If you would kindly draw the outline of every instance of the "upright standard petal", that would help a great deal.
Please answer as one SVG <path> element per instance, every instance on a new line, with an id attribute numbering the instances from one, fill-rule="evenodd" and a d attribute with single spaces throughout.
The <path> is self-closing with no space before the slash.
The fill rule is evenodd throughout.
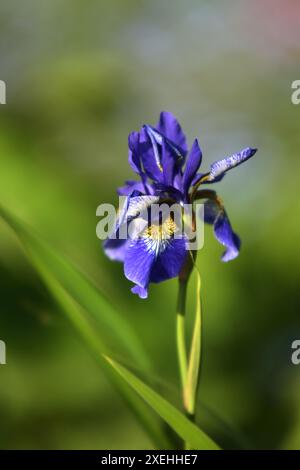
<path id="1" fill-rule="evenodd" d="M 161 150 L 161 161 L 163 170 L 164 178 L 164 184 L 167 186 L 173 186 L 174 182 L 174 178 L 177 171 L 178 167 L 176 167 L 176 160 L 174 156 L 173 150 L 168 146 L 167 142 L 163 139 L 162 141 Z"/>
<path id="2" fill-rule="evenodd" d="M 144 125 L 143 130 L 148 136 L 152 144 L 153 150 L 153 154 L 152 163 L 154 160 L 156 167 L 161 171 L 156 177 L 155 181 L 171 186 L 176 184 L 176 178 L 181 175 L 181 169 L 184 159 L 183 155 L 176 145 L 165 136 L 160 133 L 154 128 L 148 125 Z M 154 174 L 153 170 L 151 169 L 152 174 Z"/>
<path id="3" fill-rule="evenodd" d="M 201 164 L 202 158 L 202 153 L 198 143 L 198 139 L 195 139 L 188 158 L 184 172 L 183 177 L 182 186 L 183 184 L 183 191 L 185 195 L 187 194 L 192 183 L 194 179 Z"/>
<path id="4" fill-rule="evenodd" d="M 211 165 L 209 174 L 208 175 L 207 181 L 212 182 L 220 181 L 223 177 L 227 171 L 237 166 L 246 161 L 254 155 L 257 151 L 257 149 L 248 147 L 235 154 L 215 162 Z"/>
<path id="5" fill-rule="evenodd" d="M 161 163 L 161 157 L 157 143 L 154 138 L 152 134 L 150 134 L 144 126 L 141 131 L 140 134 L 139 150 L 143 167 L 148 177 L 154 181 L 162 183 L 164 182 L 163 169 Z"/>
<path id="6" fill-rule="evenodd" d="M 165 143 L 165 146 L 168 150 L 174 161 L 179 171 L 182 166 L 185 159 L 185 153 L 183 153 L 181 148 L 176 145 L 176 144 L 163 134 L 153 127 L 149 125 L 144 125 L 143 128 L 148 135 L 153 145 L 155 154 L 157 155 L 156 159 L 161 165 L 161 157 L 162 159 L 161 150 L 162 147 Z"/>
<path id="7" fill-rule="evenodd" d="M 138 132 L 131 132 L 128 137 L 128 160 L 130 165 L 135 172 L 140 175 L 142 174 L 142 168 L 140 152 L 139 145 L 139 141 L 140 137 Z"/>
<path id="8" fill-rule="evenodd" d="M 180 152 L 183 157 L 187 154 L 188 148 L 185 135 L 179 123 L 173 114 L 169 112 L 163 111 L 165 112 L 161 112 L 159 120 L 155 128 L 177 146 Z"/>

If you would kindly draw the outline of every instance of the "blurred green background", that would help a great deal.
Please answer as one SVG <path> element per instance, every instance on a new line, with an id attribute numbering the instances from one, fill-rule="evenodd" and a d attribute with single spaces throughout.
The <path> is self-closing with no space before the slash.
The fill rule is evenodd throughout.
<path id="1" fill-rule="evenodd" d="M 189 138 L 198 137 L 204 153 L 203 166 L 207 169 L 212 161 L 249 145 L 260 149 L 254 159 L 228 175 L 216 188 L 224 199 L 232 224 L 241 237 L 243 245 L 240 257 L 232 263 L 222 264 L 219 260 L 222 250 L 207 227 L 204 249 L 198 255 L 198 265 L 202 275 L 204 311 L 204 350 L 198 415 L 212 428 L 209 416 L 217 414 L 236 431 L 246 447 L 300 449 L 300 369 L 291 364 L 291 342 L 300 337 L 300 276 L 299 249 L 300 223 L 298 215 L 300 106 L 291 105 L 291 82 L 299 78 L 299 2 L 295 0 L 214 1 L 118 0 L 105 1 L 55 0 L 2 0 L 0 8 L 0 78 L 7 83 L 7 105 L 0 106 L 0 199 L 3 204 L 30 224 L 50 243 L 73 260 L 102 288 L 133 325 L 155 364 L 157 377 L 162 377 L 171 401 L 178 402 L 178 384 L 175 341 L 176 280 L 151 287 L 149 299 L 144 302 L 130 293 L 130 283 L 123 277 L 122 266 L 106 260 L 96 235 L 96 207 L 102 202 L 117 203 L 115 188 L 133 176 L 127 163 L 127 134 L 145 122 L 155 123 L 161 110 L 169 110 L 177 116 Z M 0 228 L 0 338 L 7 343 L 7 366 L 0 366 L 0 448 L 56 448 L 60 449 L 151 448 L 151 443 L 56 306 L 48 292 L 24 257 L 15 239 L 1 221 Z M 194 306 L 193 279 L 189 288 L 189 310 Z"/>

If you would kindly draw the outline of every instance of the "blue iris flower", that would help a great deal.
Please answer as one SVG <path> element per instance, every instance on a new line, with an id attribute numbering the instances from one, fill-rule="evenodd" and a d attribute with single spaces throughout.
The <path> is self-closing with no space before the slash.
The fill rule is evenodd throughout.
<path id="1" fill-rule="evenodd" d="M 128 139 L 129 154 L 128 159 L 133 170 L 139 177 L 139 181 L 131 180 L 118 190 L 118 194 L 127 197 L 110 238 L 105 241 L 104 250 L 109 258 L 123 262 L 125 276 L 135 284 L 131 291 L 143 298 L 147 298 L 149 283 L 157 283 L 179 276 L 187 261 L 188 255 L 187 240 L 183 232 L 180 237 L 175 221 L 170 217 L 163 220 L 151 221 L 151 225 L 147 224 L 145 216 L 153 205 L 166 200 L 181 204 L 188 204 L 197 199 L 204 199 L 204 219 L 206 223 L 213 225 L 215 238 L 226 248 L 221 260 L 226 262 L 238 256 L 240 248 L 240 240 L 232 228 L 222 201 L 212 189 L 198 189 L 205 184 L 210 184 L 220 181 L 229 170 L 249 159 L 256 153 L 256 149 L 248 147 L 230 156 L 214 162 L 207 173 L 198 173 L 202 160 L 202 152 L 196 138 L 189 152 L 184 132 L 177 120 L 170 112 L 162 112 L 156 126 L 144 125 L 139 132 L 132 132 Z M 126 239 L 119 238 L 118 234 L 123 226 L 133 221 L 137 224 L 136 234 Z"/>

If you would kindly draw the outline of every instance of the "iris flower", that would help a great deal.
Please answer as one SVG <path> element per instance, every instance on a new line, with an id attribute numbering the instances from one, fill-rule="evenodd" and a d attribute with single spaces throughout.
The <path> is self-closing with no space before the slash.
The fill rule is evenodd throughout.
<path id="1" fill-rule="evenodd" d="M 133 132 L 129 135 L 128 142 L 129 151 L 128 156 L 129 163 L 139 179 L 127 181 L 125 185 L 118 189 L 118 194 L 126 197 L 125 203 L 120 213 L 112 234 L 104 243 L 104 250 L 110 259 L 123 262 L 125 276 L 136 285 L 130 290 L 142 298 L 147 298 L 149 283 L 157 283 L 178 276 L 183 272 L 189 257 L 188 242 L 184 233 L 180 236 L 179 229 L 174 219 L 169 217 L 164 220 L 151 221 L 151 225 L 142 223 L 145 219 L 142 214 L 147 213 L 153 204 L 158 204 L 164 201 L 178 203 L 179 205 L 190 204 L 199 199 L 204 201 L 204 221 L 212 225 L 216 239 L 226 248 L 221 260 L 227 262 L 238 256 L 240 248 L 240 239 L 232 228 L 222 201 L 214 190 L 202 189 L 202 185 L 210 185 L 223 179 L 227 171 L 246 161 L 256 153 L 256 149 L 249 147 L 213 163 L 205 174 L 199 172 L 202 160 L 202 152 L 196 138 L 189 151 L 185 135 L 177 119 L 170 112 L 162 112 L 156 126 L 144 125 L 139 132 Z M 127 239 L 120 239 L 119 234 L 122 227 L 133 221 L 142 228 Z"/>

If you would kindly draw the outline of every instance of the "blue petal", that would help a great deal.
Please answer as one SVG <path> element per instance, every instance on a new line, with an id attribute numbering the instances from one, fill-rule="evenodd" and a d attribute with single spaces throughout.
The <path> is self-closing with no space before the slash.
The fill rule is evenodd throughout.
<path id="1" fill-rule="evenodd" d="M 131 240 L 126 251 L 124 266 L 124 272 L 126 277 L 142 289 L 134 288 L 134 293 L 143 294 L 145 297 L 149 283 L 153 282 L 157 283 L 177 276 L 179 273 L 185 261 L 188 252 L 186 249 L 187 244 L 184 238 L 180 238 L 156 239 L 144 233 L 135 239 Z"/>
<path id="2" fill-rule="evenodd" d="M 141 288 L 147 290 L 150 280 L 150 276 L 152 267 L 155 260 L 155 253 L 149 252 L 147 246 L 142 238 L 137 238 L 139 239 L 133 240 L 129 243 L 128 248 L 126 252 L 124 264 L 124 273 L 127 278 Z"/>
<path id="3" fill-rule="evenodd" d="M 167 185 L 172 186 L 173 184 L 176 171 L 176 161 L 173 154 L 172 150 L 167 144 L 165 140 L 163 138 L 161 148 L 162 157 L 161 155 L 161 161 L 163 169 L 164 177 L 164 181 L 165 185 Z"/>
<path id="4" fill-rule="evenodd" d="M 178 172 L 174 177 L 173 185 L 175 189 L 176 189 L 182 192 L 182 176 L 181 172 Z"/>
<path id="5" fill-rule="evenodd" d="M 181 174 L 181 167 L 184 161 L 184 157 L 181 152 L 176 146 L 176 145 L 167 138 L 152 127 L 144 124 L 143 129 L 148 136 L 152 144 L 153 152 L 152 162 L 155 162 L 155 181 L 162 182 L 167 185 L 174 185 L 176 177 Z M 150 172 L 154 174 L 152 167 Z M 160 171 L 160 175 L 157 171 L 157 167 Z"/>
<path id="6" fill-rule="evenodd" d="M 155 181 L 162 182 L 164 181 L 163 170 L 161 164 L 159 150 L 156 142 L 154 138 L 148 134 L 148 133 L 144 127 L 140 133 L 140 142 L 139 149 L 143 166 L 146 173 L 148 177 Z"/>
<path id="7" fill-rule="evenodd" d="M 165 135 L 161 133 L 153 127 L 149 125 L 142 126 L 149 136 L 154 147 L 162 146 L 164 142 L 166 146 L 171 153 L 172 157 L 175 161 L 178 168 L 179 168 L 183 165 L 186 152 L 183 152 L 181 148 L 179 147 Z M 159 156 L 158 158 L 159 162 L 161 160 Z"/>
<path id="8" fill-rule="evenodd" d="M 135 285 L 135 286 L 131 288 L 131 292 L 138 295 L 141 299 L 144 299 L 148 297 L 148 288 L 141 287 L 137 285 Z"/>
<path id="9" fill-rule="evenodd" d="M 161 112 L 159 120 L 155 128 L 162 134 L 166 137 L 173 143 L 176 145 L 182 155 L 185 156 L 188 150 L 185 133 L 184 134 L 180 125 L 175 116 L 168 112 Z"/>
<path id="10" fill-rule="evenodd" d="M 106 255 L 110 260 L 115 261 L 124 262 L 125 258 L 125 256 L 128 244 L 129 244 L 129 240 L 123 239 L 116 239 L 108 238 L 108 239 L 104 241 L 103 246 L 104 251 Z"/>
<path id="11" fill-rule="evenodd" d="M 163 251 L 157 259 L 153 266 L 150 278 L 150 282 L 158 283 L 168 279 L 173 278 L 178 276 L 185 262 L 188 255 L 186 239 L 182 238 L 172 239 L 168 245 L 167 249 Z"/>
<path id="12" fill-rule="evenodd" d="M 201 164 L 202 158 L 202 153 L 197 140 L 196 138 L 191 149 L 189 157 L 187 161 L 183 176 L 183 188 L 184 194 L 187 194 L 192 183 Z"/>
<path id="13" fill-rule="evenodd" d="M 138 174 L 140 175 L 142 172 L 142 168 L 140 155 L 139 148 L 139 141 L 140 137 L 138 132 L 131 132 L 128 137 L 128 159 L 129 163 L 134 171 Z"/>
<path id="14" fill-rule="evenodd" d="M 147 214 L 148 214 L 147 210 L 151 207 L 151 205 L 159 203 L 159 196 L 155 195 L 140 195 L 138 196 L 133 196 L 129 198 L 129 202 L 127 207 L 126 216 L 123 220 L 123 224 L 125 220 L 130 221 L 138 217 L 143 217 L 147 218 Z"/>
<path id="15" fill-rule="evenodd" d="M 115 223 L 115 225 L 109 237 L 105 240 L 103 244 L 103 248 L 105 253 L 109 259 L 117 261 L 124 262 L 126 250 L 128 244 L 128 240 L 123 238 L 119 238 L 119 232 L 120 228 L 126 221 L 127 213 L 130 202 L 130 196 L 126 198 L 123 206 L 120 211 L 119 215 Z"/>
<path id="16" fill-rule="evenodd" d="M 117 191 L 118 194 L 124 196 L 129 196 L 134 191 L 138 191 L 142 193 L 144 192 L 149 193 L 149 185 L 145 184 L 144 183 L 140 181 L 135 181 L 130 180 L 126 181 L 124 186 L 118 188 Z"/>
<path id="17" fill-rule="evenodd" d="M 154 192 L 156 195 L 160 195 L 162 197 L 171 197 L 175 201 L 179 203 L 182 201 L 183 197 L 182 191 L 179 190 L 174 187 L 159 183 L 155 183 L 153 184 Z"/>
<path id="18" fill-rule="evenodd" d="M 110 236 L 104 241 L 103 246 L 106 255 L 112 260 L 124 262 L 125 257 L 125 253 L 130 241 L 128 238 L 128 223 L 139 217 L 147 219 L 148 215 L 147 210 L 151 205 L 159 201 L 159 196 L 148 196 L 140 195 L 134 190 L 131 195 L 127 197 L 117 219 L 113 230 Z M 126 229 L 126 231 L 122 232 L 122 228 Z M 120 238 L 120 231 L 122 234 L 122 238 Z M 125 239 L 123 235 L 126 235 Z"/>
<path id="19" fill-rule="evenodd" d="M 219 215 L 215 221 L 214 226 L 214 231 L 216 239 L 222 244 L 226 247 L 226 250 L 222 256 L 222 261 L 227 262 L 236 258 L 239 254 L 241 242 L 237 234 L 233 232 L 230 222 L 225 211 L 222 211 Z"/>
<path id="20" fill-rule="evenodd" d="M 211 165 L 210 170 L 207 181 L 214 182 L 218 181 L 223 178 L 223 177 L 227 171 L 237 166 L 246 161 L 254 155 L 257 151 L 257 149 L 247 147 L 239 152 L 232 155 L 221 160 L 215 162 Z"/>
<path id="21" fill-rule="evenodd" d="M 223 254 L 221 259 L 225 262 L 232 260 L 238 256 L 239 254 L 241 242 L 237 234 L 233 231 L 225 209 L 216 202 L 212 200 L 208 200 L 205 204 L 204 211 L 204 218 L 205 222 L 214 225 L 214 234 L 216 238 L 222 245 L 226 247 L 226 250 Z"/>

